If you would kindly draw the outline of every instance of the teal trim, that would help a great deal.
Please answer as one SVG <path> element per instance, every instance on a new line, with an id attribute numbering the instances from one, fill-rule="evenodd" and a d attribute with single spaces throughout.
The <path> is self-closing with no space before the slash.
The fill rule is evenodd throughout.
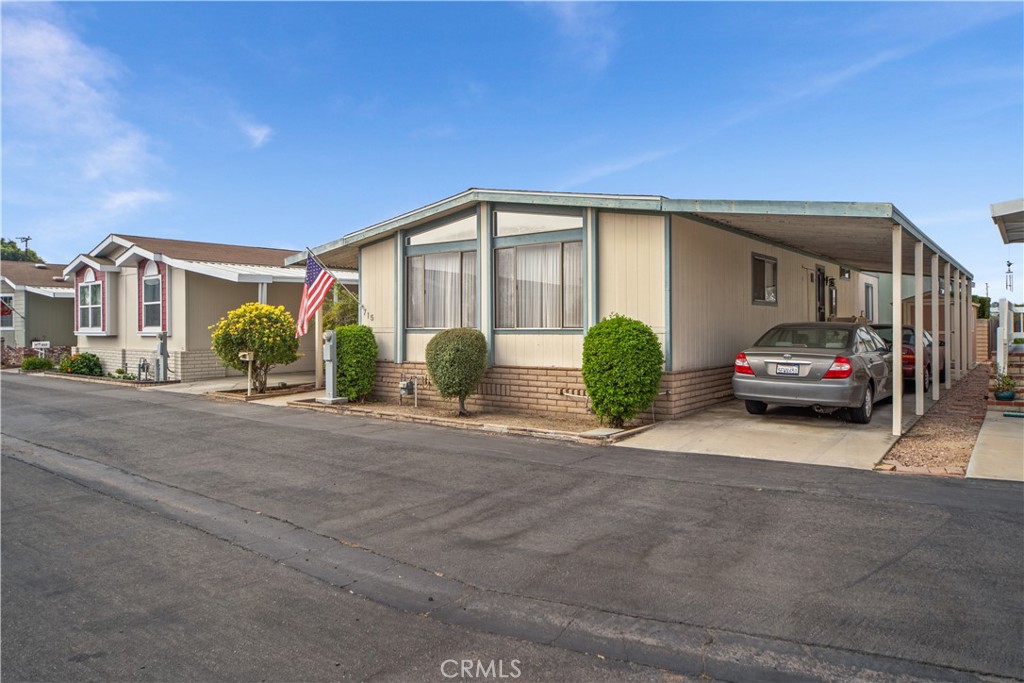
<path id="1" fill-rule="evenodd" d="M 405 239 L 398 240 L 402 243 L 405 256 L 410 256 L 435 253 L 462 251 L 474 251 L 478 249 L 477 240 L 467 240 L 426 245 L 408 246 L 405 245 Z"/>
<path id="2" fill-rule="evenodd" d="M 515 329 L 494 329 L 494 335 L 538 335 L 584 335 L 583 329 L 578 328 L 519 328 Z"/>
<path id="3" fill-rule="evenodd" d="M 545 205 L 513 203 L 501 203 L 497 204 L 492 204 L 491 213 L 505 211 L 515 213 L 525 213 L 542 215 L 547 214 L 559 216 L 565 216 L 584 217 L 586 209 L 581 206 Z"/>
<path id="4" fill-rule="evenodd" d="M 365 324 L 363 317 L 364 313 L 365 303 L 363 297 L 362 274 L 363 276 L 362 257 L 362 253 L 363 249 L 359 247 L 357 259 L 358 297 L 359 304 L 357 312 L 357 321 L 361 324 Z"/>
<path id="5" fill-rule="evenodd" d="M 569 230 L 555 231 L 512 236 L 506 237 L 497 237 L 493 238 L 493 246 L 495 249 L 516 246 L 549 243 L 573 241 L 578 241 L 582 240 L 583 229 L 571 229 Z"/>
<path id="6" fill-rule="evenodd" d="M 588 275 L 589 271 L 589 253 L 588 248 L 589 246 L 588 227 L 590 211 L 585 209 L 583 219 L 584 221 L 582 233 L 582 284 L 583 295 L 582 308 L 583 328 L 584 334 L 588 331 L 590 326 L 589 317 L 589 290 L 588 286 L 589 279 Z"/>
<path id="7" fill-rule="evenodd" d="M 664 260 L 665 298 L 665 369 L 670 372 L 673 368 L 672 360 L 672 234 L 671 215 L 666 215 L 664 219 L 665 225 L 665 233 L 664 246 L 665 256 Z"/>
<path id="8" fill-rule="evenodd" d="M 403 363 L 405 359 L 405 271 L 404 242 L 400 231 L 395 237 L 395 290 L 394 294 L 395 306 L 395 363 Z"/>
<path id="9" fill-rule="evenodd" d="M 599 234 L 599 211 L 593 210 L 593 255 L 594 267 L 591 276 L 591 280 L 590 287 L 592 292 L 591 305 L 591 326 L 600 322 L 599 311 L 599 273 L 600 269 L 599 252 L 600 245 Z"/>
<path id="10" fill-rule="evenodd" d="M 481 329 L 487 341 L 488 357 L 488 367 L 493 367 L 495 363 L 494 324 L 494 302 L 496 289 L 495 285 L 494 268 L 493 225 L 493 214 L 490 203 L 483 202 L 479 205 L 479 209 L 483 215 L 481 223 L 480 246 L 480 253 L 478 259 L 480 278 L 478 282 L 478 291 L 483 292 L 483 277 L 487 277 L 489 282 L 487 301 L 480 301 L 480 307 L 487 306 L 488 313 L 486 329 Z M 484 275 L 482 263 L 486 251 L 488 272 Z"/>

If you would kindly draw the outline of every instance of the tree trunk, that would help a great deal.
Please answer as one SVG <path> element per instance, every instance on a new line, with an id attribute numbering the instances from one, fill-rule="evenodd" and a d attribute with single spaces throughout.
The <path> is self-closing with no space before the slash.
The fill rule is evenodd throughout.
<path id="1" fill-rule="evenodd" d="M 466 409 L 465 404 L 465 397 L 461 396 L 459 398 L 459 405 L 458 416 L 463 417 L 467 417 L 470 415 Z"/>

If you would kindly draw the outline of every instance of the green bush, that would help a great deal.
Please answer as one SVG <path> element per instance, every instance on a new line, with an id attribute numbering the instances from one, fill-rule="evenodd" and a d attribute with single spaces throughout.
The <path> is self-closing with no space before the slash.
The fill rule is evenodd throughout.
<path id="1" fill-rule="evenodd" d="M 376 372 L 377 344 L 371 328 L 366 326 L 353 324 L 336 328 L 337 372 L 337 395 L 346 397 L 351 401 L 363 399 L 372 392 Z"/>
<path id="2" fill-rule="evenodd" d="M 268 372 L 275 365 L 292 363 L 298 359 L 298 341 L 294 319 L 284 307 L 255 303 L 247 303 L 231 311 L 210 328 L 212 332 L 212 349 L 226 366 L 247 374 L 249 362 L 238 359 L 240 352 L 251 352 L 256 355 L 252 365 L 253 390 L 257 393 L 265 393 Z"/>
<path id="3" fill-rule="evenodd" d="M 69 374 L 73 374 L 93 376 L 103 376 L 101 361 L 95 354 L 85 352 L 72 355 L 66 355 L 62 357 L 59 366 L 59 371 Z"/>
<path id="4" fill-rule="evenodd" d="M 21 369 L 25 371 L 38 371 L 51 370 L 53 367 L 53 363 L 49 358 L 37 356 L 27 356 L 23 358 L 21 365 Z"/>
<path id="5" fill-rule="evenodd" d="M 446 399 L 458 397 L 459 401 L 459 416 L 468 416 L 465 406 L 465 399 L 476 390 L 487 368 L 487 342 L 480 330 L 469 328 L 452 328 L 437 333 L 427 344 L 425 358 L 429 377 L 441 397 Z"/>
<path id="6" fill-rule="evenodd" d="M 620 428 L 640 411 L 648 407 L 656 398 L 664 364 L 664 358 L 659 341 L 649 326 L 639 321 L 614 314 L 591 327 L 584 338 L 582 368 L 583 379 L 594 411 L 603 421 L 607 419 L 613 427 Z"/>

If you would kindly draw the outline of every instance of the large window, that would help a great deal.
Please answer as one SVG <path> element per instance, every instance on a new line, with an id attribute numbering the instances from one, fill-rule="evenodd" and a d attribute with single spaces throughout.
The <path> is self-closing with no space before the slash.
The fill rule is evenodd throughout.
<path id="1" fill-rule="evenodd" d="M 98 330 L 102 328 L 102 283 L 93 280 L 94 274 L 90 270 L 86 276 L 86 281 L 79 285 L 78 320 L 80 330 Z"/>
<path id="2" fill-rule="evenodd" d="M 7 329 L 13 328 L 14 324 L 13 295 L 0 295 L 0 328 Z"/>
<path id="3" fill-rule="evenodd" d="M 752 300 L 754 304 L 777 305 L 777 259 L 759 254 L 752 254 Z"/>
<path id="4" fill-rule="evenodd" d="M 150 260 L 146 265 L 142 282 L 142 303 L 143 329 L 147 331 L 159 331 L 162 327 L 162 310 L 161 297 L 162 283 L 160 274 L 157 264 Z"/>
<path id="5" fill-rule="evenodd" d="M 444 329 L 454 327 L 476 327 L 476 251 L 459 251 L 410 256 L 407 260 L 407 328 Z"/>
<path id="6" fill-rule="evenodd" d="M 581 328 L 583 307 L 582 242 L 556 242 L 495 249 L 495 327 L 506 329 L 522 329 Z"/>

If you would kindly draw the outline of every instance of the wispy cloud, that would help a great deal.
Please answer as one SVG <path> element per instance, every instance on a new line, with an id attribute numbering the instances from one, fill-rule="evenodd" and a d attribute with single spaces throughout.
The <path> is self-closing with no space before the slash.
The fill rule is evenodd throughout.
<path id="1" fill-rule="evenodd" d="M 554 2 L 541 5 L 554 20 L 554 26 L 560 37 L 559 44 L 568 51 L 569 56 L 588 71 L 596 73 L 605 70 L 610 63 L 619 42 L 619 38 L 614 16 L 614 8 L 611 4 L 576 2 Z"/>
<path id="2" fill-rule="evenodd" d="M 253 149 L 259 149 L 269 142 L 273 134 L 272 128 L 266 125 L 250 123 L 243 123 L 239 126 L 249 141 L 250 145 Z"/>
<path id="3" fill-rule="evenodd" d="M 5 187 L 5 225 L 34 232 L 37 248 L 50 258 L 89 246 L 94 234 L 108 232 L 114 215 L 145 204 L 144 197 L 170 199 L 169 193 L 149 188 L 151 171 L 160 163 L 145 132 L 119 114 L 119 85 L 126 72 L 115 57 L 85 43 L 66 25 L 59 6 L 30 3 L 3 4 L 3 96 Z"/>

